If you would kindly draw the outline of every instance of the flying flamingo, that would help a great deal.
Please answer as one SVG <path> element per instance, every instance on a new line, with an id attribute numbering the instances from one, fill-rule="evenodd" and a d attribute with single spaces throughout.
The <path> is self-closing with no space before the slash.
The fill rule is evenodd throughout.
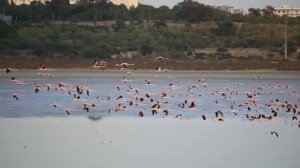
<path id="1" fill-rule="evenodd" d="M 126 63 L 123 63 L 119 64 L 115 64 L 115 66 L 120 67 L 121 67 L 122 70 L 124 70 L 128 68 L 128 66 L 134 66 L 135 64 Z"/>

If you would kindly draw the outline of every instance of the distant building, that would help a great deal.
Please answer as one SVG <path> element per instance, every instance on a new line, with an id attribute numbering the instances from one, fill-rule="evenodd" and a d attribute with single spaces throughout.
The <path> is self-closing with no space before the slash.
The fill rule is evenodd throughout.
<path id="1" fill-rule="evenodd" d="M 25 4 L 30 5 L 30 4 L 32 1 L 36 1 L 40 2 L 44 4 L 48 1 L 50 2 L 52 0 L 11 0 L 8 2 L 14 2 L 14 4 L 19 5 Z M 75 4 L 80 1 L 78 0 L 69 0 L 69 3 L 71 4 Z"/>
<path id="2" fill-rule="evenodd" d="M 16 5 L 20 5 L 24 4 L 31 5 L 29 4 L 33 1 L 37 1 L 42 3 L 45 4 L 45 2 L 50 1 L 48 0 L 10 0 L 9 2 L 11 3 L 12 2 Z"/>
<path id="3" fill-rule="evenodd" d="M 225 6 L 213 6 L 213 7 L 222 11 L 224 11 L 228 12 L 232 14 L 244 14 L 244 11 L 241 9 L 231 6 L 227 6 L 223 5 Z"/>
<path id="4" fill-rule="evenodd" d="M 7 23 L 8 24 L 12 24 L 12 21 L 13 17 L 9 15 L 0 14 L 0 20 L 1 20 Z"/>
<path id="5" fill-rule="evenodd" d="M 81 0 L 69 0 L 69 3 L 72 4 L 76 4 Z"/>
<path id="6" fill-rule="evenodd" d="M 232 14 L 244 14 L 244 11 L 241 9 L 233 7 L 231 7 L 230 9 L 229 7 L 229 12 Z"/>
<path id="7" fill-rule="evenodd" d="M 287 5 L 282 5 L 282 6 L 278 8 L 274 8 L 274 14 L 280 16 L 287 15 L 289 17 L 299 17 L 300 15 L 300 8 L 291 8 Z"/>
<path id="8" fill-rule="evenodd" d="M 118 5 L 123 4 L 128 7 L 128 8 L 132 6 L 137 7 L 139 3 L 142 3 L 142 0 L 110 0 L 112 3 Z"/>
<path id="9" fill-rule="evenodd" d="M 132 6 L 137 7 L 140 2 L 141 4 L 142 0 L 109 0 L 113 3 L 117 5 L 123 4 L 127 6 L 128 8 Z M 44 4 L 46 3 L 44 2 L 50 1 L 52 0 L 10 0 L 10 2 L 14 2 L 14 4 L 18 5 L 25 4 L 29 5 L 32 1 L 38 1 Z M 81 0 L 69 0 L 70 5 L 71 4 L 75 4 L 79 2 Z"/>

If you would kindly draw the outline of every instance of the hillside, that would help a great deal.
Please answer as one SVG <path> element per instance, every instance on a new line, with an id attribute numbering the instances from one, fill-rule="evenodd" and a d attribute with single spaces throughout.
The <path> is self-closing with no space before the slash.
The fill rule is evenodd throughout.
<path id="1" fill-rule="evenodd" d="M 202 67 L 206 67 L 204 62 L 210 62 L 226 60 L 243 61 L 263 61 L 274 62 L 283 60 L 284 56 L 283 49 L 284 40 L 283 31 L 283 25 L 277 24 L 266 24 L 234 23 L 224 28 L 227 29 L 231 29 L 228 34 L 218 34 L 217 31 L 221 28 L 222 33 L 227 31 L 222 27 L 228 23 L 221 24 L 216 22 L 206 22 L 194 24 L 187 23 L 163 22 L 145 22 L 142 24 L 133 22 L 113 21 L 107 22 L 99 22 L 95 25 L 88 22 L 49 22 L 41 24 L 29 25 L 21 25 L 9 26 L 9 30 L 15 30 L 10 32 L 9 36 L 0 39 L 0 55 L 7 60 L 20 58 L 25 59 L 48 60 L 48 59 L 61 60 L 85 59 L 90 60 L 98 59 L 115 60 L 113 62 L 124 59 L 133 60 L 131 61 L 152 59 L 158 56 L 168 57 L 170 61 L 183 60 L 186 62 L 193 62 L 197 60 L 204 63 Z M 288 55 L 290 60 L 297 60 L 299 57 L 300 35 L 300 27 L 295 25 L 287 27 L 288 35 Z M 2 61 L 1 67 L 5 67 L 7 63 Z M 74 64 L 75 67 L 82 66 Z M 195 67 L 191 69 L 200 69 Z"/>

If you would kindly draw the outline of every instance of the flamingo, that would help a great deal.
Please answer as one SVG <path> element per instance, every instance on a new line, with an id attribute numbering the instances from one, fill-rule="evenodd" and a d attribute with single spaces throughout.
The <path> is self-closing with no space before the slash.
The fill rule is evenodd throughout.
<path id="1" fill-rule="evenodd" d="M 273 134 L 277 137 L 280 135 L 275 131 L 273 131 L 275 130 L 271 131 L 271 135 L 273 135 Z"/>
<path id="2" fill-rule="evenodd" d="M 123 70 L 128 68 L 128 66 L 134 66 L 135 64 L 126 63 L 122 63 L 120 64 L 115 64 L 115 66 L 120 67 L 122 68 L 120 69 L 124 69 Z"/>
<path id="3" fill-rule="evenodd" d="M 155 58 L 157 59 L 162 63 L 165 61 L 163 60 L 169 59 L 161 56 L 159 56 Z"/>
<path id="4" fill-rule="evenodd" d="M 140 111 L 139 114 L 140 117 L 143 117 L 144 115 L 142 111 Z"/>
<path id="5" fill-rule="evenodd" d="M 16 93 L 12 93 L 13 98 L 16 98 L 14 99 L 19 100 L 19 98 L 20 94 Z"/>
<path id="6" fill-rule="evenodd" d="M 42 70 L 46 70 L 46 66 L 45 65 L 41 63 L 40 66 L 40 68 L 38 69 Z"/>
<path id="7" fill-rule="evenodd" d="M 94 65 L 91 67 L 96 68 L 105 68 L 107 66 L 108 62 L 102 61 L 98 62 L 96 59 L 94 62 Z"/>
<path id="8" fill-rule="evenodd" d="M 8 68 L 7 66 L 6 71 L 7 74 L 11 72 L 11 71 L 9 67 Z"/>

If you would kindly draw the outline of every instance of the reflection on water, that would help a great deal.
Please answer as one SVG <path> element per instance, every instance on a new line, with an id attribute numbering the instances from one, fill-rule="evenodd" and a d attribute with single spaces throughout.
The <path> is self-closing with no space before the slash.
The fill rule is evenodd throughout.
<path id="1" fill-rule="evenodd" d="M 218 110 L 222 111 L 226 117 L 244 117 L 246 113 L 257 114 L 264 113 L 268 115 L 272 115 L 270 108 L 266 105 L 277 108 L 279 117 L 291 117 L 292 114 L 286 113 L 287 108 L 281 108 L 278 104 L 287 102 L 293 104 L 299 105 L 300 81 L 300 77 L 299 73 L 293 72 L 195 72 L 170 72 L 166 73 L 146 72 L 138 72 L 128 73 L 124 71 L 119 72 L 85 71 L 18 71 L 10 74 L 1 74 L 0 79 L 0 117 L 55 116 L 67 116 L 66 110 L 70 110 L 70 115 L 88 115 L 91 120 L 98 120 L 105 116 L 113 116 L 117 115 L 128 116 L 138 116 L 141 110 L 145 116 L 152 116 L 151 106 L 158 102 L 161 108 L 154 117 L 162 117 L 165 115 L 164 110 L 167 109 L 169 116 L 175 116 L 180 114 L 184 117 L 199 117 L 205 115 L 212 118 Z M 82 87 L 84 91 L 78 100 L 74 100 L 74 94 L 78 95 L 74 86 Z M 25 84 L 18 85 L 9 79 L 13 76 L 18 80 L 23 80 Z M 196 102 L 196 108 L 191 108 L 188 107 L 192 101 Z M 18 101 L 12 97 L 12 93 L 17 93 L 19 98 Z M 36 85 L 39 85 L 40 92 L 35 94 Z M 185 108 L 179 108 L 180 104 L 185 104 Z M 122 81 L 124 77 L 129 81 L 125 83 Z M 121 106 L 127 106 L 119 110 L 115 109 Z M 252 98 L 247 97 L 247 93 L 251 93 Z M 63 87 L 59 88 L 59 83 L 63 84 Z M 89 107 L 88 110 L 84 110 L 84 106 Z M 89 95 L 86 94 L 85 90 L 89 90 Z M 166 96 L 162 96 L 161 93 L 166 93 Z M 50 90 L 46 87 L 51 86 Z"/>
<path id="2" fill-rule="evenodd" d="M 98 121 L 102 119 L 103 117 L 100 115 L 89 115 L 88 118 L 89 119 L 92 121 Z"/>

